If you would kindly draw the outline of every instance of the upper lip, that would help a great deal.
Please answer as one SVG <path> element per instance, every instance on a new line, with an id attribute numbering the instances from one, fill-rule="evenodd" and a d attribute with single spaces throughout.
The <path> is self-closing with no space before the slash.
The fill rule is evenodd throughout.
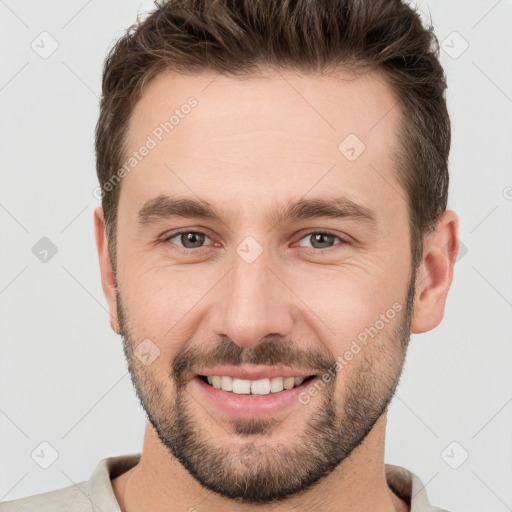
<path id="1" fill-rule="evenodd" d="M 229 376 L 233 378 L 248 380 L 257 380 L 276 377 L 301 377 L 305 378 L 315 374 L 315 371 L 305 371 L 291 368 L 281 367 L 269 367 L 250 365 L 252 366 L 221 366 L 201 369 L 197 371 L 195 375 L 212 376 Z"/>

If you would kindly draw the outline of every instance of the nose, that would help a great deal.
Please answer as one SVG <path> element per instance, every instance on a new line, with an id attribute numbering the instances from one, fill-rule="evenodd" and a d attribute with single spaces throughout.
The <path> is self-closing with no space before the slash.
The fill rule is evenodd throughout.
<path id="1" fill-rule="evenodd" d="M 265 337 L 272 336 L 277 337 L 290 336 L 294 323 L 294 312 L 298 310 L 294 302 L 294 295 L 287 287 L 283 280 L 277 277 L 279 273 L 277 269 L 272 267 L 272 263 L 264 252 L 254 261 L 249 263 L 234 253 L 232 270 L 223 281 L 217 310 L 218 314 L 214 326 L 219 336 L 227 336 L 238 345 L 243 348 L 253 347 L 265 341 Z"/>

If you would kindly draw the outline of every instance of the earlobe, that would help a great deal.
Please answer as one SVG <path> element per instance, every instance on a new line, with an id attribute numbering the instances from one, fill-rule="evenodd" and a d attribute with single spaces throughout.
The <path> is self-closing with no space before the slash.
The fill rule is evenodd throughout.
<path id="1" fill-rule="evenodd" d="M 97 207 L 94 212 L 94 218 L 95 236 L 99 262 L 102 285 L 103 291 L 109 307 L 110 313 L 110 321 L 112 329 L 120 335 L 120 329 L 117 314 L 116 285 L 114 273 L 105 230 L 105 222 L 102 207 Z"/>
<path id="2" fill-rule="evenodd" d="M 414 303 L 414 311 L 411 326 L 411 333 L 420 333 L 429 331 L 439 325 L 443 318 L 446 300 L 453 277 L 453 272 L 458 250 L 458 217 L 453 211 L 447 210 L 441 216 L 436 224 L 436 230 L 427 234 L 424 239 L 423 256 L 416 277 L 416 287 Z"/>

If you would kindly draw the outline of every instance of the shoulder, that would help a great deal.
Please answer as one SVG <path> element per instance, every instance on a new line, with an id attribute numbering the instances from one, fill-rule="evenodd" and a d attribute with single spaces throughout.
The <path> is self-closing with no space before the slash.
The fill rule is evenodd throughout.
<path id="1" fill-rule="evenodd" d="M 410 508 L 411 512 L 450 512 L 445 509 L 433 506 L 429 500 L 426 491 L 425 486 L 417 475 L 405 468 L 397 465 L 385 464 L 386 479 L 389 487 L 395 494 L 405 501 L 410 503 Z"/>
<path id="2" fill-rule="evenodd" d="M 15 500 L 0 502 L 0 512 L 116 512 L 120 511 L 112 486 L 111 480 L 123 473 L 138 463 L 140 459 L 140 453 L 104 458 L 96 466 L 89 480 L 63 488 Z"/>
<path id="3" fill-rule="evenodd" d="M 89 495 L 89 487 L 88 482 L 81 482 L 81 483 L 64 488 L 27 497 L 5 502 L 0 502 L 0 512 L 93 512 L 93 508 Z"/>

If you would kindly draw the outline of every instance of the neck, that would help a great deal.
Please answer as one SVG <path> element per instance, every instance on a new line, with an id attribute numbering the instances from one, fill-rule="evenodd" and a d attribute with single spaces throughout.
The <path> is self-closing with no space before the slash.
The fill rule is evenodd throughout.
<path id="1" fill-rule="evenodd" d="M 161 442 L 151 424 L 147 424 L 140 462 L 136 466 L 112 481 L 113 490 L 123 512 L 141 512 L 148 509 L 154 512 L 167 512 L 171 503 L 174 509 L 192 512 L 205 509 L 214 512 L 245 512 L 262 511 L 283 512 L 301 510 L 321 510 L 327 512 L 361 512 L 369 510 L 376 512 L 409 512 L 409 506 L 392 492 L 386 483 L 384 460 L 384 442 L 386 418 L 384 413 L 362 444 L 331 473 L 306 492 L 282 502 L 267 505 L 255 504 L 243 504 L 211 492 L 200 485 L 169 452 Z"/>

